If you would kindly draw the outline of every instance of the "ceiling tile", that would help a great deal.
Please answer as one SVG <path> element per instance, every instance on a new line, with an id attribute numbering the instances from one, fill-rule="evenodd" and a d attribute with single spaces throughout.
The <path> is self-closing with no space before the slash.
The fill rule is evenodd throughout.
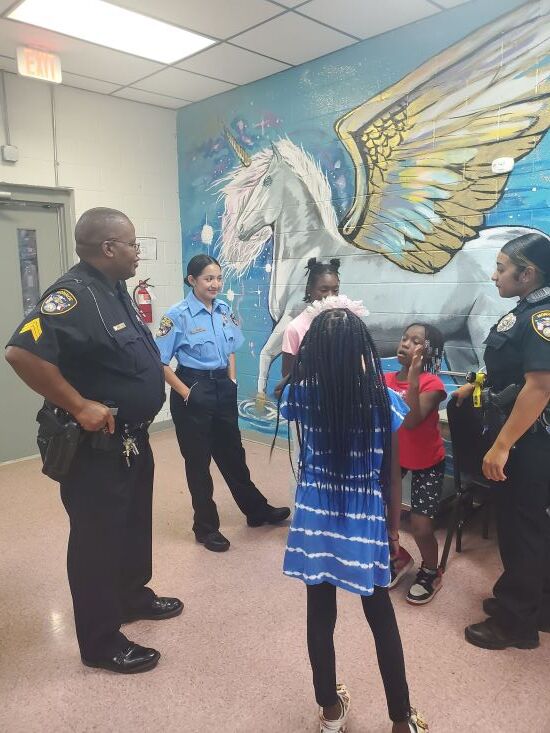
<path id="1" fill-rule="evenodd" d="M 119 85 L 129 84 L 162 68 L 160 64 L 48 31 L 37 27 L 8 20 L 0 20 L 0 55 L 15 57 L 17 45 L 26 45 L 57 53 L 61 59 L 62 72 L 66 71 L 100 79 Z"/>
<path id="2" fill-rule="evenodd" d="M 197 101 L 230 89 L 235 85 L 215 80 L 176 68 L 167 68 L 136 84 L 140 89 L 176 97 L 193 101 Z"/>
<path id="3" fill-rule="evenodd" d="M 299 64 L 326 54 L 354 43 L 353 39 L 327 27 L 294 13 L 287 13 L 256 28 L 248 31 L 232 39 L 233 43 L 291 64 Z"/>
<path id="4" fill-rule="evenodd" d="M 120 85 L 67 72 L 62 72 L 62 81 L 63 85 L 75 87 L 82 89 L 96 92 L 106 94 L 113 92 Z"/>
<path id="5" fill-rule="evenodd" d="M 231 36 L 266 20 L 284 11 L 281 7 L 265 0 L 184 0 L 155 0 L 154 7 L 150 0 L 116 0 L 116 4 L 201 33 L 208 36 L 223 39 Z"/>
<path id="6" fill-rule="evenodd" d="M 112 96 L 120 97 L 125 99 L 153 105 L 172 109 L 176 109 L 184 106 L 190 103 L 189 101 L 158 94 L 130 87 L 129 87 L 114 93 Z"/>
<path id="7" fill-rule="evenodd" d="M 338 0 L 338 4 L 332 0 L 312 0 L 298 10 L 299 12 L 348 33 L 364 38 L 371 37 L 439 12 L 438 8 L 426 0 L 386 0 L 382 3 L 371 2 L 367 3 L 363 0 Z"/>
<path id="8" fill-rule="evenodd" d="M 13 73 L 17 73 L 17 65 L 15 59 L 5 56 L 0 56 L 0 69 Z"/>
<path id="9" fill-rule="evenodd" d="M 224 43 L 195 55 L 191 59 L 176 64 L 180 68 L 204 74 L 236 84 L 244 84 L 289 68 L 288 65 L 259 55 L 247 50 Z"/>

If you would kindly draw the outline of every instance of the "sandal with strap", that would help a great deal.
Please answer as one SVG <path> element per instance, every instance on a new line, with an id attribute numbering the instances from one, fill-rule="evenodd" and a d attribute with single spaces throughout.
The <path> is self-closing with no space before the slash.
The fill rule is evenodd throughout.
<path id="1" fill-rule="evenodd" d="M 340 703 L 342 712 L 339 718 L 335 720 L 328 720 L 324 718 L 322 706 L 319 710 L 320 733 L 346 733 L 347 727 L 347 718 L 350 707 L 350 696 L 349 692 L 344 684 L 337 684 L 336 692 Z"/>
<path id="2" fill-rule="evenodd" d="M 412 707 L 408 722 L 411 733 L 425 733 L 429 731 L 429 726 L 425 719 Z"/>

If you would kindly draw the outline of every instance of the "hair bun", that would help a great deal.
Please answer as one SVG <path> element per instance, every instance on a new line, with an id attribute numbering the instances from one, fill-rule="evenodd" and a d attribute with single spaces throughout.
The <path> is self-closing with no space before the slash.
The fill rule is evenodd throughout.
<path id="1" fill-rule="evenodd" d="M 309 259 L 306 266 L 306 269 L 310 270 L 314 268 L 317 263 L 317 258 L 315 257 L 313 257 Z"/>
<path id="2" fill-rule="evenodd" d="M 334 258 L 330 260 L 330 263 L 334 268 L 338 270 L 340 266 L 341 262 L 339 258 Z"/>

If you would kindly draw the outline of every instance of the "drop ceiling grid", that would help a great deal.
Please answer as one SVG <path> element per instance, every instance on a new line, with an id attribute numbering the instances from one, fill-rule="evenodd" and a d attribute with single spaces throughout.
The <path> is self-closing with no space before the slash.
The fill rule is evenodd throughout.
<path id="1" fill-rule="evenodd" d="M 471 0 L 387 0 L 392 7 L 392 27 L 377 12 L 369 16 L 363 7 L 378 0 L 311 0 L 187 0 L 156 0 L 154 13 L 143 12 L 151 7 L 149 0 L 116 0 L 115 4 L 212 38 L 216 43 L 201 51 L 169 65 L 152 61 L 7 19 L 6 15 L 20 3 L 9 0 L 0 0 L 0 69 L 12 70 L 16 45 L 35 45 L 60 54 L 68 85 L 174 109 L 309 61 L 358 41 L 416 21 Z M 357 23 L 350 23 L 348 17 L 357 9 Z M 299 29 L 300 33 L 292 34 L 292 29 Z M 184 5 L 187 17 L 181 12 Z"/>

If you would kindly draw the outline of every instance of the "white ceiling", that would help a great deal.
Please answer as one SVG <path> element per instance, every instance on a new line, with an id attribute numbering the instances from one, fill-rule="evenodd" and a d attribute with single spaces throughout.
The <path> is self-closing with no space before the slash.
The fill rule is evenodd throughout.
<path id="1" fill-rule="evenodd" d="M 19 2 L 0 0 L 0 68 L 16 73 L 16 46 L 25 45 L 54 52 L 61 57 L 63 84 L 158 106 L 175 109 L 300 64 L 352 44 L 440 12 L 470 0 L 320 0 L 154 0 L 108 0 L 114 4 L 145 14 L 215 39 L 216 45 L 169 66 L 10 20 L 5 17 Z"/>

